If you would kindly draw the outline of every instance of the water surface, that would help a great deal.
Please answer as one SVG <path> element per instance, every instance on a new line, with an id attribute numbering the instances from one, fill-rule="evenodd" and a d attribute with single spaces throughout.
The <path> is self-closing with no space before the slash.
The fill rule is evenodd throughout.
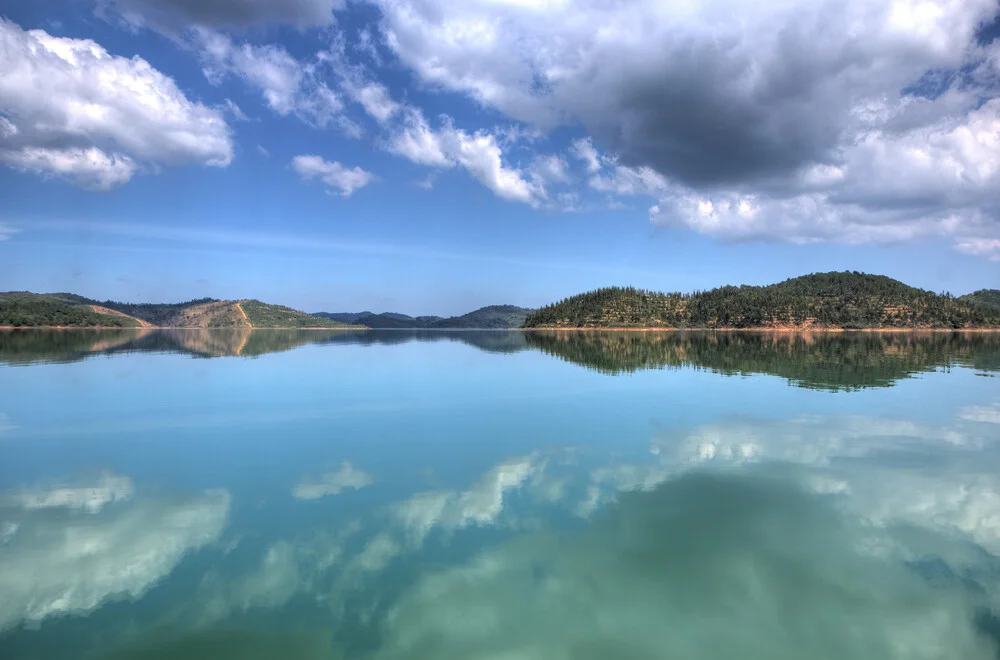
<path id="1" fill-rule="evenodd" d="M 0 332 L 0 658 L 571 659 L 996 658 L 1000 625 L 1000 337 L 990 333 L 833 334 L 427 331 L 81 331 Z"/>

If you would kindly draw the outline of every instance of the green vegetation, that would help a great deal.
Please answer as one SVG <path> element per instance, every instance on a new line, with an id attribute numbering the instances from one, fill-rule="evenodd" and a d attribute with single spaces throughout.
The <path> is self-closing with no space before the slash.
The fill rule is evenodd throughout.
<path id="1" fill-rule="evenodd" d="M 978 303 L 911 287 L 888 277 L 851 272 L 831 272 L 804 276 L 767 286 L 726 286 L 694 294 L 662 293 L 632 288 L 611 287 L 581 294 L 544 307 L 527 316 L 524 326 L 531 328 L 558 327 L 771 328 L 965 328 L 1000 327 L 1000 311 Z"/>
<path id="2" fill-rule="evenodd" d="M 266 304 L 256 300 L 244 300 L 239 303 L 252 326 L 258 328 L 327 328 L 350 327 L 345 324 L 335 321 L 318 317 L 283 306 Z"/>
<path id="3" fill-rule="evenodd" d="M 453 328 L 457 329 L 464 328 L 493 329 L 516 328 L 524 324 L 526 318 L 533 310 L 512 305 L 491 305 L 461 316 L 436 321 L 427 327 L 436 328 Z"/>
<path id="4" fill-rule="evenodd" d="M 157 327 L 200 328 L 343 328 L 344 324 L 316 317 L 287 307 L 265 304 L 255 300 L 236 302 L 205 298 L 179 303 L 154 304 L 148 303 L 126 303 L 115 301 L 97 301 L 73 294 L 36 294 L 25 292 L 0 293 L 0 327 L 96 327 L 121 328 L 140 327 L 146 324 Z"/>
<path id="5" fill-rule="evenodd" d="M 532 310 L 512 305 L 494 305 L 481 308 L 461 316 L 446 318 L 435 316 L 422 316 L 414 317 L 398 313 L 387 313 L 375 314 L 371 312 L 349 313 L 340 313 L 318 312 L 314 316 L 351 324 L 357 324 L 374 329 L 505 329 L 521 327 L 527 316 Z"/>
<path id="6" fill-rule="evenodd" d="M 216 298 L 202 298 L 180 303 L 125 303 L 109 300 L 95 304 L 129 315 L 147 322 L 155 326 L 162 326 L 166 327 L 180 325 L 177 320 L 186 309 L 198 305 L 219 302 Z"/>
<path id="7" fill-rule="evenodd" d="M 25 292 L 0 292 L 0 326 L 24 327 L 41 326 L 82 327 L 136 327 L 140 324 L 133 319 L 97 313 L 89 305 L 92 301 L 70 294 L 36 294 Z"/>
<path id="8" fill-rule="evenodd" d="M 919 373 L 961 365 L 985 371 L 1000 371 L 1000 335 L 993 333 L 766 333 L 733 333 L 700 331 L 669 333 L 591 331 L 587 332 L 525 332 L 528 346 L 600 372 L 614 375 L 650 369 L 697 367 L 728 375 L 773 374 L 787 379 L 794 385 L 813 389 L 842 390 L 890 386 L 897 380 Z"/>
<path id="9" fill-rule="evenodd" d="M 995 313 L 1000 313 L 1000 290 L 994 289 L 984 289 L 959 297 L 958 300 L 962 302 L 972 304 Z"/>

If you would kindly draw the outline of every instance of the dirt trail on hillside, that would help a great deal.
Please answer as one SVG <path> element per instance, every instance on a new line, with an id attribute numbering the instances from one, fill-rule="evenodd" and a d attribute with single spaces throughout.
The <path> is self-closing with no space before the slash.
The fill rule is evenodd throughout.
<path id="1" fill-rule="evenodd" d="M 90 308 L 96 313 L 104 315 L 131 319 L 137 322 L 141 328 L 152 328 L 156 326 L 146 321 L 130 315 L 98 305 L 89 305 Z"/>
<path id="2" fill-rule="evenodd" d="M 240 302 L 236 302 L 235 307 L 242 317 L 246 322 L 248 326 L 252 328 L 253 324 L 250 322 L 248 317 Z"/>

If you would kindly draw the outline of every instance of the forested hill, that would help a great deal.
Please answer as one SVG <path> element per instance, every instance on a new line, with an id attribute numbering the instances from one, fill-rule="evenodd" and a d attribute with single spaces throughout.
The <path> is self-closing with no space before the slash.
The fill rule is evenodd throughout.
<path id="1" fill-rule="evenodd" d="M 837 328 L 854 329 L 877 328 L 1000 328 L 1000 309 L 990 304 L 990 292 L 979 292 L 958 298 L 915 288 L 888 277 L 854 272 L 831 272 L 803 276 L 766 286 L 727 286 L 690 294 L 653 292 L 629 287 L 605 288 L 571 297 L 539 309 L 527 317 L 524 326 L 531 328 L 559 327 L 744 328 Z"/>
<path id="2" fill-rule="evenodd" d="M 1000 313 L 1000 290 L 994 289 L 983 289 L 960 297 L 959 301 L 978 305 L 992 310 L 996 312 Z"/>
<path id="3" fill-rule="evenodd" d="M 347 323 L 359 324 L 374 329 L 505 329 L 521 327 L 529 313 L 533 310 L 512 305 L 491 305 L 460 316 L 445 318 L 437 316 L 422 316 L 414 317 L 398 313 L 384 313 L 376 314 L 371 312 L 349 313 L 340 313 L 318 312 L 315 316 Z"/>
<path id="4" fill-rule="evenodd" d="M 350 327 L 335 321 L 320 318 L 283 306 L 266 304 L 256 300 L 227 301 L 207 298 L 180 303 L 154 304 L 137 304 L 112 301 L 97 301 L 73 294 L 37 294 L 25 292 L 0 293 L 0 327 L 68 327 L 147 328 L 158 327 L 191 328 L 336 328 Z"/>

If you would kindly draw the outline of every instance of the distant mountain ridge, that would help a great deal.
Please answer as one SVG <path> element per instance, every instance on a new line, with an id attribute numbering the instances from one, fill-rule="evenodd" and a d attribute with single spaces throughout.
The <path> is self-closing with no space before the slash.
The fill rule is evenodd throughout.
<path id="1" fill-rule="evenodd" d="M 253 299 L 230 301 L 206 298 L 179 303 L 154 304 L 146 303 L 125 303 L 114 301 L 99 301 L 68 293 L 40 294 L 25 292 L 0 292 L 0 327 L 42 327 L 173 328 L 334 328 L 357 327 L 327 319 L 322 319 L 284 306 L 267 304 Z"/>
<path id="2" fill-rule="evenodd" d="M 376 329 L 503 329 L 518 328 L 523 325 L 526 318 L 533 310 L 512 305 L 490 305 L 461 316 L 445 318 L 437 316 L 421 316 L 415 317 L 398 313 L 384 313 L 376 314 L 368 311 L 356 313 L 340 313 L 318 312 L 315 316 L 345 323 L 357 324 Z"/>
<path id="3" fill-rule="evenodd" d="M 984 290 L 958 298 L 915 288 L 885 276 L 853 272 L 830 272 L 807 275 L 766 286 L 727 286 L 689 294 L 656 292 L 627 287 L 611 287 L 580 294 L 546 306 L 528 315 L 524 325 L 529 328 L 652 328 L 777 329 L 869 329 L 1000 328 L 1000 311 L 995 290 Z"/>

